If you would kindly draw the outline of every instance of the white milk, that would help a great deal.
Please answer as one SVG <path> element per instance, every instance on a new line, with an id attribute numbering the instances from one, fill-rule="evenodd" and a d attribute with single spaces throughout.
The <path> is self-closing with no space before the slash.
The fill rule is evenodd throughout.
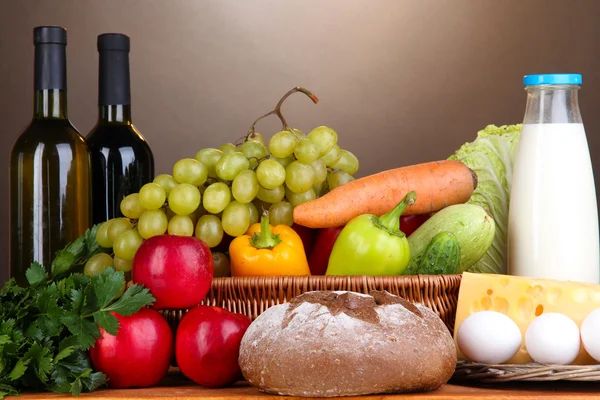
<path id="1" fill-rule="evenodd" d="M 509 212 L 508 251 L 508 273 L 514 275 L 594 283 L 600 283 L 600 252 L 597 204 L 591 162 L 583 123 L 553 123 L 549 124 L 523 124 L 513 179 Z"/>

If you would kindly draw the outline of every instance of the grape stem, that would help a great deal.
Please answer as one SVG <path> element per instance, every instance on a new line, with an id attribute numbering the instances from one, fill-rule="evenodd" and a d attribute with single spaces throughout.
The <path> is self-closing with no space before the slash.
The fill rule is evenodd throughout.
<path id="1" fill-rule="evenodd" d="M 271 115 L 276 115 L 281 121 L 283 126 L 282 130 L 287 130 L 289 127 L 281 111 L 281 107 L 283 103 L 288 97 L 294 93 L 299 92 L 303 93 L 307 96 L 312 100 L 314 104 L 318 104 L 319 100 L 316 95 L 304 88 L 300 87 L 295 87 L 288 91 L 279 101 L 276 105 L 274 109 L 258 118 L 254 121 L 248 132 L 246 136 L 246 141 L 254 137 L 255 129 L 255 125 L 261 120 Z"/>
<path id="2" fill-rule="evenodd" d="M 260 233 L 255 233 L 250 239 L 250 244 L 254 247 L 258 249 L 272 249 L 278 245 L 281 241 L 279 235 L 273 234 L 270 228 L 268 212 L 266 210 L 261 218 L 261 226 Z"/>

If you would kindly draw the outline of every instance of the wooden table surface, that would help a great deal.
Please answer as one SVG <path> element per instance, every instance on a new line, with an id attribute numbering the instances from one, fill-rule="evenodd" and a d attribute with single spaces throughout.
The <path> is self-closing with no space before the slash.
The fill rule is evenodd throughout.
<path id="1" fill-rule="evenodd" d="M 470 399 L 492 400 L 523 399 L 531 400 L 538 399 L 583 399 L 600 398 L 600 383 L 552 382 L 540 383 L 525 382 L 517 384 L 502 384 L 469 386 L 453 383 L 448 384 L 433 392 L 408 394 L 362 396 L 357 398 L 363 400 L 408 399 L 457 400 Z M 92 393 L 82 394 L 81 397 L 97 400 L 121 400 L 125 399 L 138 400 L 174 399 L 183 400 L 217 400 L 228 399 L 255 400 L 271 398 L 272 400 L 283 399 L 291 400 L 300 398 L 270 395 L 262 393 L 242 382 L 237 384 L 233 387 L 221 389 L 208 389 L 194 384 L 183 377 L 177 372 L 171 372 L 159 386 L 151 388 L 137 389 L 101 389 Z M 50 393 L 37 393 L 33 394 L 24 394 L 19 397 L 7 397 L 7 399 L 14 400 L 73 399 L 72 395 L 62 395 Z"/>

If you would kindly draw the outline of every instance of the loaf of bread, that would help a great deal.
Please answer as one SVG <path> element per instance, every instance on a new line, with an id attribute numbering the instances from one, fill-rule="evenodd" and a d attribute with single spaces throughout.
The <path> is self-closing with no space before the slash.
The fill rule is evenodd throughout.
<path id="1" fill-rule="evenodd" d="M 270 307 L 254 321 L 246 332 L 241 343 L 239 361 L 242 372 L 247 381 L 261 391 L 281 395 L 312 397 L 326 397 L 435 390 L 449 380 L 455 369 L 457 359 L 455 345 L 450 333 L 441 319 L 431 310 L 420 304 L 413 304 L 401 298 L 382 291 L 373 291 L 368 295 L 351 292 L 318 291 L 305 293 L 284 304 Z"/>

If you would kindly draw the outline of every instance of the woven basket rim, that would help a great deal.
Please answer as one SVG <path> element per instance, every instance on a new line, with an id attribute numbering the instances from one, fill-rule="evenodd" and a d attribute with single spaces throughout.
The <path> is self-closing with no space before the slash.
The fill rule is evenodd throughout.
<path id="1" fill-rule="evenodd" d="M 531 381 L 541 382 L 546 381 L 577 381 L 600 382 L 600 364 L 584 365 L 549 365 L 532 362 L 527 364 L 487 364 L 460 360 L 457 364 L 452 380 L 488 383 Z"/>

